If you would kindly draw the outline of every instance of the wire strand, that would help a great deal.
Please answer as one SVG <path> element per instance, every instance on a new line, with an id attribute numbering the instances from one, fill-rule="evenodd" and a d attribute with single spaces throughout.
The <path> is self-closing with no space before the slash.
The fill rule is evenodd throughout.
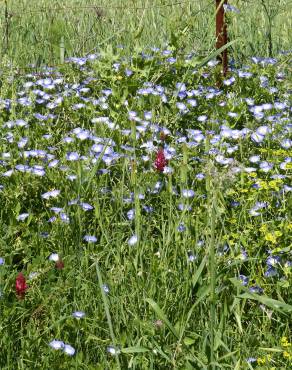
<path id="1" fill-rule="evenodd" d="M 184 5 L 193 3 L 193 1 L 183 1 L 164 4 L 144 7 L 138 7 L 112 6 L 100 5 L 94 4 L 85 6 L 53 7 L 48 7 L 40 8 L 36 10 L 23 11 L 15 12 L 12 11 L 9 13 L 11 17 L 20 17 L 25 14 L 52 12 L 57 12 L 71 10 L 71 11 L 78 10 L 115 10 L 121 10 L 125 11 L 130 10 L 141 10 L 154 9 L 170 7 L 175 6 Z"/>

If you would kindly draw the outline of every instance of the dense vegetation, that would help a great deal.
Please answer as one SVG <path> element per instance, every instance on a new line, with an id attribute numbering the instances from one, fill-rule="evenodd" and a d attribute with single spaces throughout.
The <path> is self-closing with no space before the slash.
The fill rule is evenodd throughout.
<path id="1" fill-rule="evenodd" d="M 249 369 L 289 369 L 292 361 L 291 315 L 292 311 L 291 278 L 292 254 L 291 245 L 291 70 L 289 64 L 291 53 L 283 51 L 274 58 L 253 56 L 245 63 L 240 59 L 231 62 L 228 76 L 222 77 L 215 54 L 204 60 L 197 51 L 187 52 L 173 34 L 169 47 L 147 47 L 129 50 L 129 46 L 101 48 L 96 52 L 68 58 L 61 66 L 23 70 L 28 53 L 18 64 L 7 55 L 1 66 L 0 95 L 0 328 L 0 369 L 7 369 Z M 237 56 L 247 51 L 238 44 Z"/>

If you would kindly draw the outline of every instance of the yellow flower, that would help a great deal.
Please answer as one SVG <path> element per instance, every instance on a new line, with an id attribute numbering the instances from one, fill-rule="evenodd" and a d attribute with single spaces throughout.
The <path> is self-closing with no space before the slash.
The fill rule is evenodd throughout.
<path id="1" fill-rule="evenodd" d="M 272 181 L 270 181 L 269 184 L 269 188 L 274 190 L 279 191 L 279 186 L 278 186 L 281 182 L 282 181 L 274 180 Z"/>
<path id="2" fill-rule="evenodd" d="M 278 243 L 277 242 L 277 236 L 276 238 L 275 234 L 271 233 L 267 233 L 265 236 L 265 240 L 270 242 L 274 244 Z"/>
<path id="3" fill-rule="evenodd" d="M 284 358 L 289 360 L 292 359 L 292 355 L 286 351 L 285 352 L 284 350 L 283 355 Z"/>
<path id="4" fill-rule="evenodd" d="M 258 365 L 264 365 L 266 363 L 266 359 L 264 358 L 258 358 L 257 361 Z"/>
<path id="5" fill-rule="evenodd" d="M 272 355 L 268 354 L 267 357 L 268 362 L 271 362 L 272 357 L 270 356 Z"/>
<path id="6" fill-rule="evenodd" d="M 290 347 L 291 345 L 291 343 L 289 343 L 287 337 L 282 337 L 280 343 L 281 341 L 281 346 L 286 347 Z"/>
<path id="7" fill-rule="evenodd" d="M 281 237 L 282 236 L 282 232 L 278 231 L 274 231 L 276 232 L 274 233 L 276 238 Z"/>

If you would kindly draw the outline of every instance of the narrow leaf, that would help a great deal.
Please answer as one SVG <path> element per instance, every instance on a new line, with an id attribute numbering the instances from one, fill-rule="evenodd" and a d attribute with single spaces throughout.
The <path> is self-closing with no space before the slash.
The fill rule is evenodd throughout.
<path id="1" fill-rule="evenodd" d="M 167 318 L 163 311 L 161 309 L 156 302 L 149 298 L 147 298 L 146 301 L 151 307 L 155 312 L 157 315 L 166 325 L 176 338 L 179 339 L 179 334 L 177 331 Z"/>
<path id="2" fill-rule="evenodd" d="M 193 287 L 197 284 L 197 282 L 200 277 L 204 267 L 206 263 L 207 257 L 207 255 L 205 255 L 205 256 L 202 260 L 195 274 L 192 279 L 192 283 Z"/>
<path id="3" fill-rule="evenodd" d="M 133 347 L 129 347 L 121 349 L 121 352 L 124 353 L 128 354 L 137 353 L 144 353 L 149 351 L 150 350 L 144 347 L 134 346 Z"/>
<path id="4" fill-rule="evenodd" d="M 239 40 L 234 40 L 229 42 L 220 48 L 215 51 L 211 54 L 205 58 L 199 63 L 196 66 L 196 68 L 200 68 L 204 66 L 206 64 L 211 60 L 215 58 L 219 55 L 226 49 L 233 44 Z"/>
<path id="5" fill-rule="evenodd" d="M 242 298 L 255 300 L 275 310 L 281 312 L 285 311 L 286 312 L 292 312 L 292 306 L 288 304 L 265 296 L 261 296 L 256 294 L 246 293 L 244 293 L 240 295 L 237 297 Z"/>

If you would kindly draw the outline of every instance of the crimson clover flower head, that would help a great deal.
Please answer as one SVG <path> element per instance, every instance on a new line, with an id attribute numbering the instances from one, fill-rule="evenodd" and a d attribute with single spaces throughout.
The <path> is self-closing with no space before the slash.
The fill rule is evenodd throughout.
<path id="1" fill-rule="evenodd" d="M 167 164 L 167 160 L 165 156 L 163 148 L 160 148 L 157 153 L 156 156 L 155 162 L 154 164 L 157 171 L 162 172 Z"/>
<path id="2" fill-rule="evenodd" d="M 16 279 L 15 284 L 16 293 L 19 298 L 24 298 L 24 296 L 28 287 L 26 283 L 26 280 L 22 272 L 21 272 L 17 275 Z"/>

